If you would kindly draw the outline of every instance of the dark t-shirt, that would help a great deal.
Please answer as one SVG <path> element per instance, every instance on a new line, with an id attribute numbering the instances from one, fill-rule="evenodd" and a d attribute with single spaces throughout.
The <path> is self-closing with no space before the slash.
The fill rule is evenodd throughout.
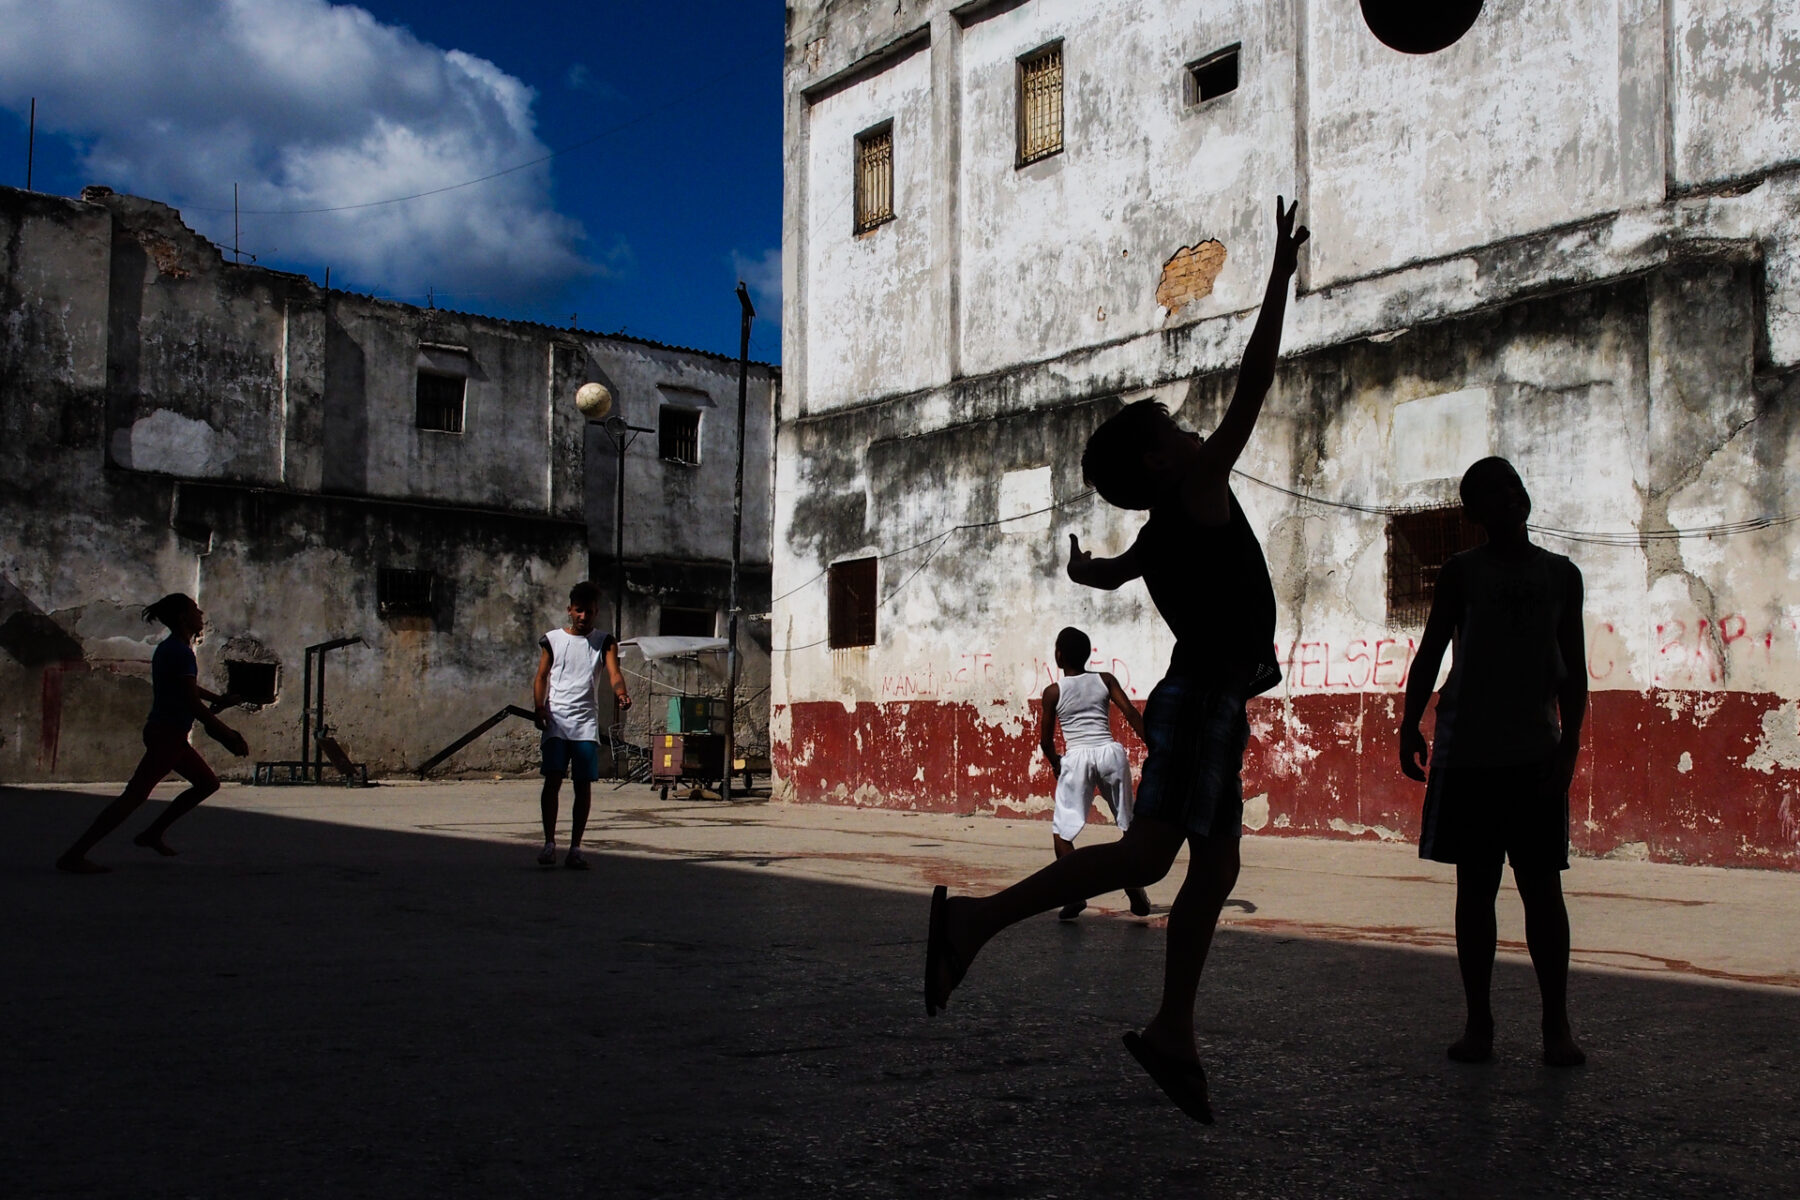
<path id="1" fill-rule="evenodd" d="M 152 658 L 153 703 L 148 720 L 156 725 L 173 727 L 185 732 L 191 729 L 195 718 L 190 694 L 185 680 L 197 677 L 197 661 L 193 648 L 172 634 L 157 645 Z"/>
<path id="2" fill-rule="evenodd" d="M 1273 644 L 1277 607 L 1262 547 L 1234 495 L 1229 495 L 1230 518 L 1223 526 L 1204 526 L 1195 521 L 1178 505 L 1154 508 L 1134 546 L 1151 599 L 1177 639 L 1168 673 L 1209 682 L 1248 681 L 1247 695 L 1256 695 L 1274 686 L 1281 678 Z"/>

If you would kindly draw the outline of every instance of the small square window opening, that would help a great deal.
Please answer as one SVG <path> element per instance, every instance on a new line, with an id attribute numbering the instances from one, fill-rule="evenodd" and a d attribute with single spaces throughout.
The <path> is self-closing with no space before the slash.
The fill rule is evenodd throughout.
<path id="1" fill-rule="evenodd" d="M 271 704 L 276 700 L 279 666 L 275 663 L 251 662 L 226 659 L 225 665 L 227 673 L 226 690 L 248 703 L 259 704 Z"/>
<path id="2" fill-rule="evenodd" d="M 714 610 L 664 605 L 660 608 L 658 632 L 660 636 L 712 637 L 716 635 L 716 619 Z"/>
<path id="3" fill-rule="evenodd" d="M 420 369 L 417 376 L 416 401 L 416 424 L 419 429 L 461 434 L 464 430 L 465 378 Z"/>
<path id="4" fill-rule="evenodd" d="M 1202 103 L 1227 94 L 1237 89 L 1239 82 L 1239 46 L 1233 46 L 1188 65 L 1185 72 L 1185 101 L 1190 105 Z"/>
<path id="5" fill-rule="evenodd" d="M 1063 129 L 1063 44 L 1058 41 L 1018 60 L 1018 145 L 1017 166 L 1023 166 L 1061 152 L 1064 148 Z"/>
<path id="6" fill-rule="evenodd" d="M 699 431 L 701 414 L 699 410 L 664 404 L 659 411 L 659 455 L 664 460 L 693 465 L 700 463 Z"/>
<path id="7" fill-rule="evenodd" d="M 832 649 L 876 644 L 877 560 L 871 557 L 832 564 L 828 572 L 828 644 Z"/>
<path id="8" fill-rule="evenodd" d="M 432 615 L 434 608 L 435 581 L 433 573 L 427 570 L 382 568 L 378 571 L 377 588 L 378 612 L 383 616 L 410 615 Z"/>
<path id="9" fill-rule="evenodd" d="M 1481 544 L 1485 537 L 1479 527 L 1468 521 L 1460 505 L 1390 515 L 1387 530 L 1387 608 L 1389 626 L 1419 626 L 1427 619 L 1435 592 L 1435 584 L 1443 564 L 1451 555 Z"/>
<path id="10" fill-rule="evenodd" d="M 893 129 L 891 121 L 856 137 L 855 194 L 855 234 L 866 232 L 894 218 Z"/>

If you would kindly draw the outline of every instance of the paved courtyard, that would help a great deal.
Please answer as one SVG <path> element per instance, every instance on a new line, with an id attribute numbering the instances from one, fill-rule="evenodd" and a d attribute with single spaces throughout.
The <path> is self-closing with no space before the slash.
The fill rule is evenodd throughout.
<path id="1" fill-rule="evenodd" d="M 0 1115 L 0 1177 L 15 1196 L 1211 1196 L 1794 1196 L 1800 1176 L 1800 875 L 1579 860 L 1566 877 L 1577 951 L 1571 1004 L 1590 1065 L 1561 1073 L 1537 1065 L 1535 1002 L 1515 893 L 1503 892 L 1497 1062 L 1459 1067 L 1442 1056 L 1461 1019 L 1450 933 L 1451 875 L 1397 846 L 1254 838 L 1201 994 L 1200 1023 L 1220 1124 L 1192 1126 L 1140 1074 L 1117 1040 L 1152 1010 L 1172 880 L 1150 890 L 1158 914 L 1139 922 L 1106 896 L 1073 926 L 1040 917 L 990 946 L 942 1016 L 926 1019 L 919 992 L 927 887 L 990 890 L 1049 857 L 1047 824 L 774 804 L 662 801 L 645 787 L 597 791 L 591 872 L 538 869 L 534 781 L 343 788 L 226 789 L 170 834 L 183 856 L 165 861 L 128 844 L 135 822 L 95 851 L 112 875 L 63 877 L 49 863 L 111 794 L 107 787 L 0 788 L 5 1105 Z"/>

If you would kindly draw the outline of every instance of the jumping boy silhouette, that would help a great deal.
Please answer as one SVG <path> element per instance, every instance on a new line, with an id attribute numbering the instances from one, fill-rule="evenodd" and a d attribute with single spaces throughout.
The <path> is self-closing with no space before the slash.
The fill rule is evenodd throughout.
<path id="1" fill-rule="evenodd" d="M 1242 812 L 1241 765 L 1249 735 L 1245 703 L 1280 680 L 1273 647 L 1275 600 L 1262 548 L 1229 487 L 1230 473 L 1254 428 L 1273 376 L 1291 277 L 1308 230 L 1294 225 L 1295 211 L 1278 197 L 1275 248 L 1264 299 L 1243 357 L 1231 403 L 1211 438 L 1182 429 L 1159 402 L 1146 400 L 1128 406 L 1091 434 L 1082 459 L 1083 474 L 1109 504 L 1150 513 L 1134 545 L 1117 558 L 1096 559 L 1071 535 L 1068 574 L 1076 583 L 1111 590 L 1139 577 L 1177 639 L 1168 674 L 1149 695 L 1144 715 L 1147 750 L 1131 826 L 1119 840 L 1077 849 L 992 897 L 948 897 L 942 885 L 932 895 L 925 976 L 926 1011 L 937 1013 L 987 940 L 1009 926 L 1048 909 L 1120 888 L 1148 886 L 1164 877 L 1184 843 L 1190 848 L 1190 867 L 1168 916 L 1165 977 L 1160 1008 L 1142 1032 L 1125 1034 L 1127 1048 L 1164 1092 L 1190 1117 L 1209 1124 L 1214 1119 L 1192 1029 L 1198 982 L 1220 911 L 1238 877 Z"/>
<path id="2" fill-rule="evenodd" d="M 1468 1010 L 1464 1035 L 1447 1049 L 1451 1059 L 1484 1062 L 1492 1056 L 1494 1030 L 1489 987 L 1496 950 L 1495 903 L 1504 865 L 1509 859 L 1525 911 L 1527 944 L 1542 996 L 1543 1061 L 1559 1068 L 1580 1065 L 1586 1057 L 1572 1037 L 1566 999 L 1571 934 L 1559 876 L 1568 866 L 1568 798 L 1587 701 L 1582 575 L 1571 561 L 1534 545 L 1526 535 L 1531 499 L 1514 468 L 1504 458 L 1488 457 L 1468 468 L 1459 487 L 1465 512 L 1488 533 L 1486 544 L 1448 558 L 1437 577 L 1431 609 L 1409 677 L 1399 745 L 1403 773 L 1427 784 L 1419 856 L 1456 866 L 1455 926 L 1458 961 Z M 1418 725 L 1435 684 L 1445 648 L 1454 644 L 1451 672 L 1438 700 L 1428 779 L 1422 766 L 1428 747 Z"/>
<path id="3" fill-rule="evenodd" d="M 1129 761 L 1124 747 L 1111 736 L 1109 707 L 1116 707 L 1141 742 L 1145 738 L 1142 718 L 1112 674 L 1087 670 L 1093 646 L 1086 632 L 1067 626 L 1057 636 L 1053 656 L 1064 678 L 1047 686 L 1042 695 L 1040 745 L 1056 779 L 1052 825 L 1054 858 L 1060 859 L 1074 849 L 1073 843 L 1083 828 L 1097 792 L 1122 833 L 1129 829 L 1133 813 L 1133 794 Z M 1125 888 L 1132 915 L 1149 916 L 1150 902 L 1142 887 Z M 1085 898 L 1065 905 L 1058 916 L 1065 922 L 1076 920 L 1087 905 Z M 1061 726 L 1066 754 L 1057 754 L 1053 733 Z"/>

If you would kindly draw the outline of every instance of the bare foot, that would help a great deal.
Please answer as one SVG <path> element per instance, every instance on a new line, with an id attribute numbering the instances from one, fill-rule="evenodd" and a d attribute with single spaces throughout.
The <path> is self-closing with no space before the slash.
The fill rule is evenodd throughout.
<path id="1" fill-rule="evenodd" d="M 1491 1020 L 1484 1022 L 1470 1019 L 1466 1025 L 1463 1037 L 1449 1046 L 1447 1050 L 1448 1057 L 1455 1061 L 1466 1063 L 1481 1063 L 1491 1060 L 1493 1048 L 1493 1025 Z"/>
<path id="2" fill-rule="evenodd" d="M 60 871 L 77 874 L 97 874 L 110 872 L 111 868 L 92 862 L 85 857 L 65 855 L 56 860 L 55 866 Z"/>
<path id="3" fill-rule="evenodd" d="M 159 854 L 163 856 L 176 856 L 179 852 L 171 847 L 159 836 L 146 831 L 137 835 L 133 839 L 134 845 L 155 850 Z"/>
<path id="4" fill-rule="evenodd" d="M 1544 1030 L 1543 1045 L 1543 1060 L 1547 1066 L 1562 1068 L 1578 1066 L 1586 1063 L 1586 1055 L 1573 1040 L 1571 1031 L 1566 1024 L 1554 1029 L 1548 1027 Z"/>

